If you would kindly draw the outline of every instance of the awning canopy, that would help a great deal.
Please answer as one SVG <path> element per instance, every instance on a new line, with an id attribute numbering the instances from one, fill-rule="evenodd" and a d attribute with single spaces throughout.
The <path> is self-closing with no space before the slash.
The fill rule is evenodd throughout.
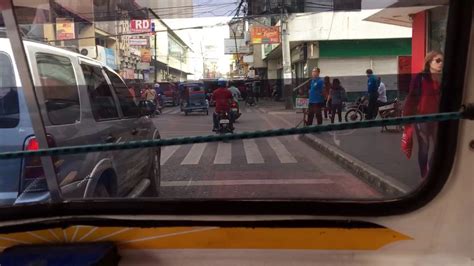
<path id="1" fill-rule="evenodd" d="M 381 23 L 401 26 L 408 27 L 412 27 L 412 20 L 411 16 L 417 13 L 434 8 L 440 6 L 449 6 L 449 0 L 399 0 L 399 1 L 373 14 L 365 19 L 367 21 L 377 22 Z"/>

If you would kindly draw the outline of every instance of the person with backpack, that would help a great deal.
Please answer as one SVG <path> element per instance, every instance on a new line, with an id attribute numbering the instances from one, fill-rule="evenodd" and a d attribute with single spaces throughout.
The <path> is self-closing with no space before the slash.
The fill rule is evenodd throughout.
<path id="1" fill-rule="evenodd" d="M 425 62 L 423 71 L 415 76 L 410 85 L 409 93 L 406 100 L 403 112 L 403 116 L 422 115 L 431 114 L 439 112 L 439 107 L 441 95 L 441 76 L 443 68 L 444 57 L 442 52 L 438 51 L 431 51 L 425 58 Z M 418 161 L 422 180 L 426 178 L 429 172 L 430 162 L 430 149 L 436 140 L 437 130 L 437 122 L 426 122 L 428 123 L 411 124 L 405 126 L 401 142 L 402 150 L 409 159 L 411 157 L 413 146 L 413 132 L 415 132 L 418 143 Z"/>
<path id="2" fill-rule="evenodd" d="M 334 122 L 336 114 L 338 115 L 338 119 L 341 124 L 342 120 L 342 113 L 343 103 L 348 100 L 347 99 L 346 93 L 345 89 L 341 86 L 341 83 L 339 79 L 335 78 L 333 81 L 333 84 L 329 93 L 329 95 L 327 101 L 327 106 L 330 106 L 331 123 L 334 124 Z"/>

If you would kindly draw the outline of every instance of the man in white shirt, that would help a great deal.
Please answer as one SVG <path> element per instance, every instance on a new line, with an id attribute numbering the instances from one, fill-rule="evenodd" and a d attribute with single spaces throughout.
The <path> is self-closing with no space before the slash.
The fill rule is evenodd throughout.
<path id="1" fill-rule="evenodd" d="M 386 87 L 384 83 L 382 82 L 380 76 L 378 79 L 379 84 L 378 93 L 378 98 L 377 100 L 380 106 L 381 103 L 382 104 L 388 103 L 387 102 Z"/>
<path id="2" fill-rule="evenodd" d="M 232 85 L 227 89 L 231 92 L 234 99 L 234 101 L 238 102 L 240 97 L 241 97 L 241 94 L 239 89 L 234 86 L 234 84 L 230 84 Z"/>

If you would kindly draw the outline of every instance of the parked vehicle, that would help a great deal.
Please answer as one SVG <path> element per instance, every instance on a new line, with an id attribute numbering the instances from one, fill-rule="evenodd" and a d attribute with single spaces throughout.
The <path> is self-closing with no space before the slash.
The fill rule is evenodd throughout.
<path id="1" fill-rule="evenodd" d="M 351 122 L 360 121 L 364 120 L 367 114 L 368 110 L 368 99 L 366 96 L 362 96 L 357 100 L 355 104 L 352 105 L 347 108 L 347 112 L 345 116 L 345 122 Z M 397 117 L 401 116 L 401 105 L 397 99 L 393 100 L 395 101 L 390 101 L 378 107 L 378 114 L 382 119 L 389 118 Z"/>
<path id="2" fill-rule="evenodd" d="M 187 84 L 183 84 L 183 97 L 181 107 L 181 111 L 187 115 L 193 112 L 202 112 L 208 115 L 209 113 L 209 103 L 206 97 L 206 92 L 202 84 L 196 83 L 189 83 Z"/>
<path id="3" fill-rule="evenodd" d="M 24 43 L 31 69 L 32 77 L 48 140 L 48 147 L 60 147 L 90 144 L 103 144 L 159 138 L 159 132 L 146 114 L 146 110 L 140 110 L 138 102 L 119 75 L 99 62 L 75 53 L 43 44 L 26 41 Z M 111 152 L 99 152 L 52 157 L 59 186 L 64 198 L 119 197 L 141 195 L 147 190 L 156 195 L 159 191 L 160 181 L 160 149 L 142 149 Z M 8 39 L 0 39 L 0 65 L 2 70 L 0 76 L 0 102 L 7 105 L 0 109 L 0 152 L 38 149 L 40 144 L 34 133 L 26 98 Z M 0 202 L 21 204 L 49 200 L 49 194 L 44 171 L 39 157 L 31 157 L 23 159 L 0 160 Z"/>

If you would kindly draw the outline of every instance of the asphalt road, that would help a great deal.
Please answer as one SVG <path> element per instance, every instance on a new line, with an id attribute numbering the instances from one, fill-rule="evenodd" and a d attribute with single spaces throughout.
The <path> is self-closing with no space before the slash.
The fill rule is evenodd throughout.
<path id="1" fill-rule="evenodd" d="M 161 160 L 162 167 L 161 171 L 162 177 L 161 197 L 175 199 L 303 199 L 309 198 L 336 199 L 374 199 L 382 197 L 378 192 L 330 160 L 299 140 L 297 136 L 280 137 L 237 141 L 177 146 L 163 148 Z M 287 112 L 279 104 L 267 102 L 255 107 L 246 107 L 241 103 L 242 116 L 235 125 L 237 132 L 281 128 L 295 126 L 300 116 L 293 111 Z M 163 114 L 154 119 L 163 138 L 212 134 L 212 115 L 194 114 L 186 116 L 176 107 L 164 108 Z"/>

